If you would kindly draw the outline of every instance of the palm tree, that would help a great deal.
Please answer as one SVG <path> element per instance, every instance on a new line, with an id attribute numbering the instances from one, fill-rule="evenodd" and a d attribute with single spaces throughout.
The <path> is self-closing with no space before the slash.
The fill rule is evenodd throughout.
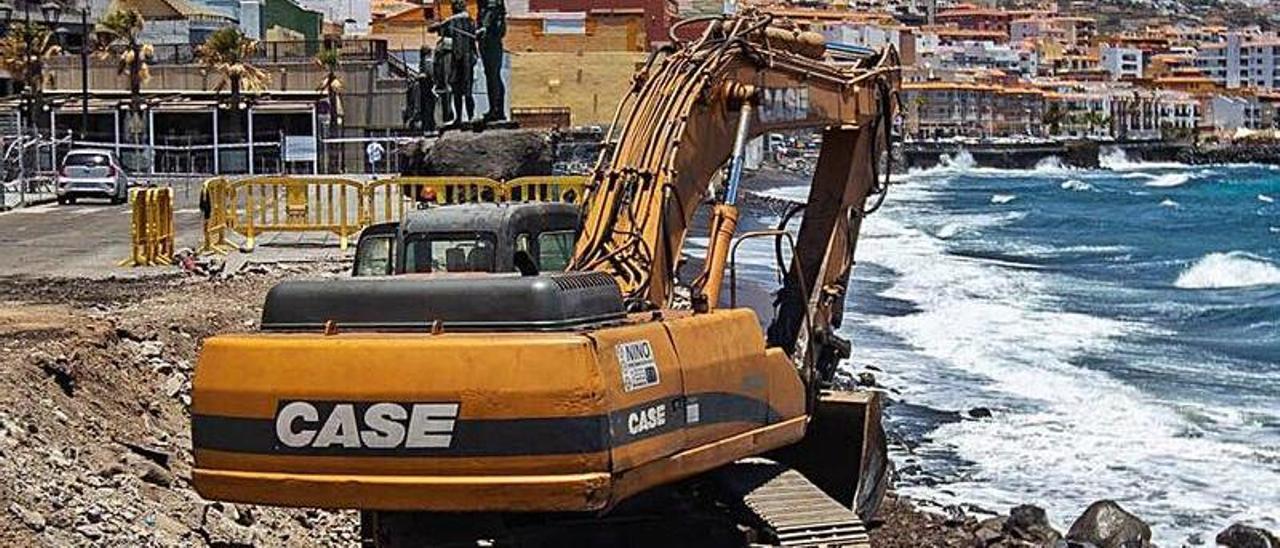
<path id="1" fill-rule="evenodd" d="M 340 94 L 344 86 L 339 71 L 341 66 L 340 49 L 336 47 L 325 47 L 313 58 L 319 67 L 325 70 L 325 75 L 317 91 L 327 94 L 329 105 L 329 121 L 332 126 L 336 126 L 342 123 L 343 112 Z"/>
<path id="2" fill-rule="evenodd" d="M 61 50 L 57 44 L 53 33 L 46 28 L 37 25 L 14 23 L 4 37 L 0 39 L 0 68 L 8 72 L 14 80 L 20 82 L 32 92 L 42 90 L 44 84 L 43 71 L 44 59 L 60 54 Z M 32 51 L 37 52 L 35 56 L 29 56 L 27 43 L 32 45 Z"/>
<path id="3" fill-rule="evenodd" d="M 1060 131 L 1061 124 L 1066 120 L 1068 116 L 1061 108 L 1057 102 L 1050 104 L 1048 109 L 1044 111 L 1042 119 L 1043 124 L 1048 126 L 1049 133 L 1056 136 Z"/>
<path id="4" fill-rule="evenodd" d="M 912 98 L 911 102 L 914 125 L 914 135 L 917 139 L 921 137 L 922 123 L 922 111 L 929 101 L 921 94 L 917 94 Z"/>
<path id="5" fill-rule="evenodd" d="M 97 38 L 96 48 L 100 58 L 116 58 L 118 62 L 117 75 L 127 75 L 129 84 L 131 116 L 129 122 L 130 133 L 135 137 L 135 144 L 142 134 L 142 123 L 141 116 L 142 108 L 141 87 L 150 77 L 148 60 L 154 56 L 154 46 L 142 42 L 140 38 L 145 22 L 138 11 L 128 8 L 117 8 L 103 17 L 97 25 L 95 31 Z"/>
<path id="6" fill-rule="evenodd" d="M 229 86 L 233 108 L 238 108 L 242 91 L 253 91 L 265 89 L 270 79 L 268 73 L 252 64 L 250 60 L 255 54 L 258 42 L 244 35 L 238 27 L 226 26 L 212 33 L 202 45 L 197 48 L 196 55 L 202 65 L 207 69 L 221 75 L 221 80 L 214 89 L 219 92 Z"/>

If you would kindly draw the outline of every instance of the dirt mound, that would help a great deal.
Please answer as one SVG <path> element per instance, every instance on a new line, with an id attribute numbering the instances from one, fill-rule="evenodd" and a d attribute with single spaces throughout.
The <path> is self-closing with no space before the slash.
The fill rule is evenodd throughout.
<path id="1" fill-rule="evenodd" d="M 0 545 L 318 545 L 357 542 L 355 513 L 240 506 L 204 501 L 192 490 L 188 404 L 191 377 L 201 339 L 216 333 L 249 329 L 255 326 L 266 291 L 282 277 L 331 276 L 347 268 L 342 264 L 287 265 L 222 281 L 174 276 L 133 280 L 83 280 L 5 279 L 0 285 Z"/>

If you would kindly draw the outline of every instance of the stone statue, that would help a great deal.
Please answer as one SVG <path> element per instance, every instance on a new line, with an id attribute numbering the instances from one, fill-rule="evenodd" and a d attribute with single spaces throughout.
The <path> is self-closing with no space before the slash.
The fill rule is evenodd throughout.
<path id="1" fill-rule="evenodd" d="M 476 27 L 475 22 L 467 11 L 465 0 L 452 0 L 451 4 L 454 14 L 443 21 L 432 25 L 429 29 L 440 34 L 440 49 L 448 48 L 448 65 L 447 86 L 454 114 L 449 125 L 460 124 L 473 118 L 475 109 L 474 98 L 472 94 L 474 67 L 476 60 Z M 436 62 L 442 61 L 437 57 Z"/>
<path id="2" fill-rule="evenodd" d="M 418 74 L 408 85 L 406 107 L 403 118 L 409 129 L 420 129 L 425 133 L 435 131 L 435 115 L 436 101 L 434 85 L 433 54 L 432 50 L 425 45 L 421 47 L 419 55 Z"/>
<path id="3" fill-rule="evenodd" d="M 480 55 L 484 72 L 489 109 L 484 116 L 485 123 L 506 120 L 505 97 L 505 87 L 502 81 L 501 72 L 503 61 L 503 40 L 506 29 L 506 13 L 504 0 L 481 0 L 479 15 L 480 27 L 477 31 Z"/>
<path id="4" fill-rule="evenodd" d="M 452 106 L 450 84 L 453 72 L 452 49 L 452 40 L 442 34 L 432 54 L 432 80 L 433 84 L 432 93 L 438 98 L 440 105 L 442 122 L 447 125 L 452 122 L 454 116 Z"/>

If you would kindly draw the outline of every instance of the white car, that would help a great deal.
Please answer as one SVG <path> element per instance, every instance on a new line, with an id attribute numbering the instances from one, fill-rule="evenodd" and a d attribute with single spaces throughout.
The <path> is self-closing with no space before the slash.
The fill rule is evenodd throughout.
<path id="1" fill-rule="evenodd" d="M 128 189 L 129 185 L 127 175 L 112 151 L 100 149 L 73 149 L 65 155 L 57 175 L 56 186 L 57 200 L 59 204 L 75 203 L 77 199 L 82 197 L 105 198 L 113 204 L 122 204 L 128 200 Z"/>

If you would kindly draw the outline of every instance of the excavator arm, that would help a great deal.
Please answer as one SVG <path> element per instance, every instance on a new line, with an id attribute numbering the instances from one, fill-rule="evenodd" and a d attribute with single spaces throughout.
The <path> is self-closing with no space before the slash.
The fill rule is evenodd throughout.
<path id="1" fill-rule="evenodd" d="M 712 177 L 728 162 L 729 172 L 723 198 L 715 205 L 703 271 L 689 286 L 694 308 L 715 308 L 737 220 L 737 188 L 745 140 L 764 133 L 809 128 L 823 131 L 823 144 L 785 285 L 779 296 L 779 313 L 769 331 L 770 344 L 788 349 L 803 371 L 832 370 L 847 345 L 832 336 L 832 323 L 838 323 L 859 226 L 869 196 L 885 191 L 878 179 L 879 161 L 888 149 L 900 75 L 897 54 L 891 47 L 878 52 L 828 49 L 820 34 L 790 28 L 765 13 L 749 10 L 733 18 L 713 17 L 683 21 L 671 30 L 674 45 L 637 74 L 632 90 L 619 107 L 615 128 L 621 128 L 596 167 L 582 235 L 576 247 L 571 269 L 604 271 L 617 281 L 632 311 L 675 307 L 678 259 L 696 208 L 708 197 Z M 696 40 L 682 42 L 678 36 L 695 25 L 703 28 Z"/>

